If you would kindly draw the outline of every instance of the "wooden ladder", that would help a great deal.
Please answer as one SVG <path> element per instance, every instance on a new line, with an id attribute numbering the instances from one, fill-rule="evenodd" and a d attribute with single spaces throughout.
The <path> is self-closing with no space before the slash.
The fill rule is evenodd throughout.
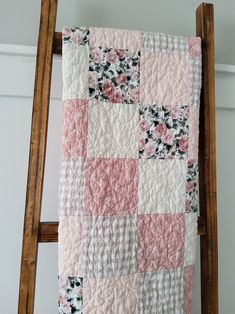
<path id="1" fill-rule="evenodd" d="M 49 105 L 53 54 L 62 54 L 62 34 L 55 31 L 57 8 L 57 0 L 42 0 L 36 65 L 31 131 L 25 211 L 23 237 L 18 308 L 18 314 L 33 314 L 37 263 L 38 243 L 58 241 L 58 222 L 41 222 L 40 219 L 47 137 Z M 201 37 L 202 41 L 202 85 L 200 111 L 199 162 L 200 216 L 198 220 L 198 233 L 200 237 L 201 267 L 201 304 L 202 314 L 218 314 L 218 309 L 217 230 L 216 185 L 215 127 L 214 54 L 214 21 L 213 4 L 202 3 L 196 10 L 196 35 Z"/>

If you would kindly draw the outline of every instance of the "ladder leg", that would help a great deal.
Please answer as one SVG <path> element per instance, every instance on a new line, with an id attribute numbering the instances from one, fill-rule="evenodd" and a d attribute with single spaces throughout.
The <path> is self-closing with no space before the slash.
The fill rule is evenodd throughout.
<path id="1" fill-rule="evenodd" d="M 32 117 L 30 146 L 28 170 L 25 210 L 23 237 L 21 265 L 19 293 L 18 314 L 33 314 L 34 308 L 34 302 L 38 244 L 38 235 L 40 220 L 41 204 L 43 183 L 46 148 L 49 105 L 50 94 L 51 76 L 53 52 L 53 39 L 55 28 L 57 8 L 57 0 L 41 0 L 41 7 L 40 26 L 38 39 L 36 69 Z"/>
<path id="2" fill-rule="evenodd" d="M 199 153 L 199 175 L 200 197 L 200 215 L 204 218 L 206 230 L 205 234 L 201 236 L 200 240 L 201 260 L 201 306 L 202 314 L 218 314 L 218 259 L 217 236 L 217 212 L 216 189 L 216 160 L 215 137 L 215 83 L 214 60 L 214 23 L 213 4 L 207 4 L 203 3 L 196 9 L 196 34 L 202 38 L 202 88 L 201 95 L 200 118 Z"/>

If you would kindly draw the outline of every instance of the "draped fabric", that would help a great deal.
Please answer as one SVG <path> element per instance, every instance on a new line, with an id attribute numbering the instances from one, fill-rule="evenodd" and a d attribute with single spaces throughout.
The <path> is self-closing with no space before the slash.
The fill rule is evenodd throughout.
<path id="1" fill-rule="evenodd" d="M 181 37 L 168 34 L 93 27 L 63 27 L 63 106 L 59 198 L 59 254 L 59 313 L 145 314 L 156 313 L 191 313 L 198 211 L 198 128 L 201 79 L 201 42 L 199 37 Z"/>

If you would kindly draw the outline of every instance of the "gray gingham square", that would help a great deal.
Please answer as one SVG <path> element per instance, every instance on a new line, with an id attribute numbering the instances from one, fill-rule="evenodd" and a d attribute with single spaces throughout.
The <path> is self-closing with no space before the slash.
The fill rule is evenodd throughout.
<path id="1" fill-rule="evenodd" d="M 67 158 L 62 158 L 60 166 L 59 187 L 58 191 L 59 205 L 59 216 L 75 215 L 75 216 L 79 215 L 83 215 L 84 205 L 84 176 L 83 172 L 84 168 L 84 158 L 78 158 L 71 157 Z"/>
<path id="2" fill-rule="evenodd" d="M 129 216 L 84 216 L 84 236 L 85 240 L 84 245 L 84 257 L 85 275 L 88 277 L 118 277 L 128 275 L 136 272 L 137 268 L 137 221 L 136 216 L 133 215 Z"/>
<path id="3" fill-rule="evenodd" d="M 139 313 L 142 314 L 146 313 L 151 314 L 183 314 L 183 303 L 184 291 L 183 272 L 183 268 L 172 269 L 160 270 L 156 272 L 147 272 L 140 274 L 138 279 L 139 299 Z"/>
<path id="4" fill-rule="evenodd" d="M 189 49 L 188 42 L 187 44 L 186 38 L 169 34 L 158 33 L 148 32 L 144 32 L 142 36 L 143 36 L 142 42 L 143 48 L 144 51 L 149 52 L 170 52 L 177 51 L 183 53 L 181 54 L 188 53 Z"/>

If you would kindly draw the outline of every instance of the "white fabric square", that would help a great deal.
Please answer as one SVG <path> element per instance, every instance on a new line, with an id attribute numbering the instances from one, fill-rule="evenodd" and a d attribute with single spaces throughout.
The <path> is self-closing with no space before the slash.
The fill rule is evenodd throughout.
<path id="1" fill-rule="evenodd" d="M 195 263 L 196 242 L 197 232 L 197 226 L 198 212 L 194 213 L 190 212 L 192 213 L 186 213 L 185 216 L 185 229 L 184 258 L 184 266 L 191 265 Z"/>
<path id="2" fill-rule="evenodd" d="M 68 99 L 88 99 L 89 90 L 88 87 L 88 81 L 89 59 L 89 54 L 88 47 L 84 46 L 78 46 L 78 47 L 68 44 L 63 46 L 63 61 L 62 65 L 63 71 L 63 100 Z"/>
<path id="3" fill-rule="evenodd" d="M 59 262 L 58 266 L 59 270 L 59 276 L 65 278 L 69 276 L 77 276 L 84 277 L 83 268 L 83 254 L 82 256 L 84 239 L 83 234 L 83 217 L 79 216 L 59 216 L 58 239 L 58 248 Z"/>
<path id="4" fill-rule="evenodd" d="M 113 104 L 106 102 L 90 101 L 88 108 L 88 146 L 87 151 L 88 157 L 100 157 L 113 158 L 117 157 L 124 158 L 138 158 L 138 107 L 133 104 Z"/>
<path id="5" fill-rule="evenodd" d="M 139 159 L 139 175 L 138 198 L 138 213 L 148 213 L 152 214 L 159 213 L 180 213 L 185 212 L 186 175 L 187 164 L 185 160 L 172 159 L 168 160 L 154 159 Z"/>

